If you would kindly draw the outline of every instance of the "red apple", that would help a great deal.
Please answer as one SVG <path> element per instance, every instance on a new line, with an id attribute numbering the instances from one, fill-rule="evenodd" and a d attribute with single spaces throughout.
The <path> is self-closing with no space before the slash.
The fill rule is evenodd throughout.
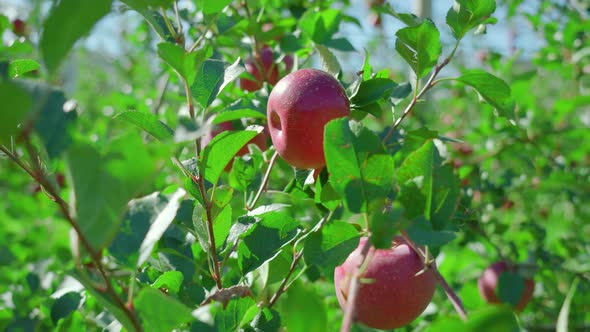
<path id="1" fill-rule="evenodd" d="M 497 294 L 497 291 L 500 275 L 506 272 L 510 272 L 517 273 L 517 267 L 504 261 L 500 261 L 493 264 L 486 269 L 478 280 L 478 286 L 480 294 L 486 302 L 495 304 L 502 303 Z M 524 288 L 521 296 L 521 300 L 515 308 L 518 311 L 522 311 L 531 299 L 532 298 L 535 284 L 533 280 L 525 278 L 524 281 Z"/>
<path id="2" fill-rule="evenodd" d="M 265 81 L 273 85 L 275 85 L 279 79 L 278 68 L 274 62 L 274 58 L 272 50 L 269 47 L 265 46 L 260 51 L 259 57 L 255 58 L 251 58 L 245 61 L 245 67 L 247 72 L 253 76 L 256 80 L 244 78 L 240 79 L 241 86 L 244 90 L 252 92 L 261 89 L 263 84 Z"/>
<path id="3" fill-rule="evenodd" d="M 325 166 L 323 143 L 324 127 L 330 120 L 350 115 L 349 101 L 344 89 L 336 79 L 328 73 L 314 69 L 301 69 L 290 74 L 281 79 L 270 93 L 267 106 L 268 125 L 273 144 L 279 155 L 290 164 L 296 167 L 306 169 L 312 168 L 316 169 Z"/>
<path id="4" fill-rule="evenodd" d="M 360 322 L 372 328 L 389 330 L 407 325 L 418 317 L 425 309 L 430 302 L 435 292 L 436 280 L 430 268 L 420 274 L 416 275 L 425 268 L 423 261 L 401 237 L 395 237 L 391 249 L 378 249 L 370 248 L 368 257 L 371 257 L 364 273 L 361 278 L 367 282 L 361 282 L 357 297 L 355 319 Z M 355 268 L 360 262 L 362 249 L 368 238 L 361 238 L 359 245 L 348 257 L 343 264 L 335 269 L 334 277 L 336 293 L 340 306 L 344 310 L 347 302 L 349 282 Z"/>
<path id="5" fill-rule="evenodd" d="M 13 22 L 13 33 L 18 36 L 24 36 L 26 33 L 26 24 L 23 20 L 16 18 Z"/>
<path id="6" fill-rule="evenodd" d="M 230 130 L 235 130 L 231 122 L 224 122 L 213 126 L 202 138 L 201 145 L 203 149 L 210 141 L 216 136 L 225 131 Z M 243 147 L 235 155 L 239 157 L 249 153 L 248 145 L 253 144 L 257 145 L 261 150 L 267 150 L 267 141 L 268 135 L 265 128 L 265 130 L 257 135 L 253 138 Z M 232 161 L 227 165 L 226 170 L 231 169 Z"/>

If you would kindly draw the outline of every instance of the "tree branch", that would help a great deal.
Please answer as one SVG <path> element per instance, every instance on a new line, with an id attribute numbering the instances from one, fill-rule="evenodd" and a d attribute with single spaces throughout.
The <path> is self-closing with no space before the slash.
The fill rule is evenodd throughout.
<path id="1" fill-rule="evenodd" d="M 437 268 L 435 260 L 431 257 L 429 253 L 424 251 L 416 246 L 410 239 L 405 231 L 402 231 L 402 236 L 404 239 L 417 255 L 421 257 L 426 263 L 426 267 L 431 270 L 435 278 L 445 291 L 446 294 L 452 304 L 462 320 L 467 321 L 467 313 L 465 310 L 461 300 L 452 289 L 448 284 L 444 278 L 440 273 Z"/>
<path id="2" fill-rule="evenodd" d="M 371 245 L 369 239 L 368 239 L 361 250 L 360 256 L 361 258 L 357 266 L 355 266 L 348 288 L 348 295 L 344 312 L 344 316 L 340 331 L 341 332 L 348 332 L 351 328 L 355 318 L 356 305 L 356 301 L 358 294 L 360 286 L 359 284 L 360 280 L 359 280 L 363 272 L 362 266 L 366 263 Z"/>

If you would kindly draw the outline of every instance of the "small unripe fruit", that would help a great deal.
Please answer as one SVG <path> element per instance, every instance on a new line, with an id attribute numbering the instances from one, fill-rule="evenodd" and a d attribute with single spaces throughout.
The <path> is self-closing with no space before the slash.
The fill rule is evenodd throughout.
<path id="1" fill-rule="evenodd" d="M 500 277 L 501 273 L 509 272 L 516 273 L 517 271 L 516 267 L 504 261 L 500 261 L 493 264 L 485 269 L 483 273 L 478 280 L 478 287 L 480 294 L 487 303 L 498 304 L 501 302 L 497 294 Z M 514 307 L 518 311 L 522 311 L 531 299 L 533 295 L 535 282 L 531 279 L 524 278 L 524 288 L 519 303 Z"/>
<path id="2" fill-rule="evenodd" d="M 15 19 L 13 22 L 13 33 L 18 36 L 24 36 L 26 33 L 26 24 L 23 20 L 19 19 Z"/>
<path id="3" fill-rule="evenodd" d="M 241 86 L 244 90 L 252 92 L 261 89 L 264 82 L 266 81 L 272 85 L 276 84 L 279 78 L 278 68 L 274 62 L 273 52 L 269 47 L 265 47 L 260 50 L 259 57 L 249 59 L 245 61 L 245 68 L 247 72 L 253 76 L 256 80 L 252 80 L 245 78 L 240 79 Z"/>
<path id="4" fill-rule="evenodd" d="M 268 125 L 273 144 L 279 155 L 290 164 L 296 167 L 306 169 L 312 168 L 316 169 L 325 166 L 325 161 L 323 145 L 324 127 L 330 120 L 350 115 L 349 101 L 344 89 L 336 79 L 328 73 L 314 69 L 302 69 L 288 75 L 281 79 L 270 93 L 267 106 Z"/>
<path id="5" fill-rule="evenodd" d="M 375 249 L 371 247 L 367 257 L 371 258 L 363 274 L 358 292 L 354 316 L 356 320 L 372 328 L 381 329 L 392 329 L 401 327 L 408 324 L 414 320 L 423 312 L 430 302 L 435 292 L 436 280 L 431 270 L 425 268 L 423 261 L 402 238 L 396 236 L 391 249 Z M 359 246 L 348 257 L 342 265 L 336 268 L 334 274 L 336 293 L 341 309 L 345 309 L 348 296 L 348 289 L 351 277 L 355 268 L 362 261 L 361 252 L 368 238 L 361 238 Z"/>

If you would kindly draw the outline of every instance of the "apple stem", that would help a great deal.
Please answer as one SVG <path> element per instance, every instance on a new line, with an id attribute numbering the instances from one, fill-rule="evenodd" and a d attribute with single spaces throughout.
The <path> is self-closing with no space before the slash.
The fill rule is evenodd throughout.
<path id="1" fill-rule="evenodd" d="M 269 165 L 267 169 L 262 182 L 257 193 L 252 202 L 249 204 L 246 203 L 246 210 L 250 211 L 251 210 L 255 207 L 262 193 L 266 188 L 269 180 L 271 171 L 273 167 L 278 156 L 278 152 L 275 151 L 269 162 Z"/>
<path id="2" fill-rule="evenodd" d="M 344 316 L 340 332 L 347 332 L 351 329 L 355 316 L 356 299 L 358 295 L 359 289 L 359 280 L 363 272 L 362 266 L 365 265 L 371 245 L 370 240 L 367 240 L 361 250 L 360 255 L 361 259 L 359 261 L 358 265 L 354 267 L 352 277 L 349 284 L 348 289 L 349 290 L 344 313 Z"/>
<path id="3" fill-rule="evenodd" d="M 431 270 L 435 278 L 445 291 L 446 294 L 453 306 L 462 320 L 467 321 L 467 313 L 463 305 L 462 301 L 452 289 L 438 270 L 436 262 L 429 253 L 422 250 L 415 245 L 409 237 L 405 231 L 402 231 L 402 236 L 404 239 L 416 254 L 423 258 L 425 262 L 427 262 L 426 266 Z"/>

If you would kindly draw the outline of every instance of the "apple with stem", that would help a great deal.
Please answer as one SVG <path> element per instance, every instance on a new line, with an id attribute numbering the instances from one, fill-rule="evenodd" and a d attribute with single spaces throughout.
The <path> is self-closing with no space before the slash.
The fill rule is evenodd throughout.
<path id="1" fill-rule="evenodd" d="M 342 117 L 349 116 L 350 112 L 349 100 L 343 87 L 333 76 L 323 71 L 315 69 L 301 69 L 290 74 L 281 79 L 270 93 L 267 106 L 267 113 L 268 125 L 273 145 L 280 156 L 294 167 L 305 169 L 319 169 L 326 165 L 323 145 L 325 125 L 331 120 Z"/>
<path id="2" fill-rule="evenodd" d="M 485 301 L 492 304 L 500 304 L 502 302 L 498 295 L 498 286 L 502 275 L 506 273 L 518 274 L 517 267 L 512 263 L 504 261 L 499 261 L 486 268 L 478 280 L 478 287 L 480 294 Z M 533 295 L 535 285 L 534 280 L 528 278 L 524 278 L 524 286 L 518 304 L 514 306 L 517 311 L 522 311 L 530 301 Z"/>
<path id="3" fill-rule="evenodd" d="M 368 262 L 361 275 L 354 316 L 357 321 L 372 328 L 381 329 L 392 329 L 404 326 L 416 319 L 425 309 L 430 302 L 435 292 L 436 280 L 432 270 L 426 268 L 423 260 L 419 257 L 402 237 L 395 237 L 390 249 L 375 249 L 371 247 L 367 255 Z M 345 309 L 348 296 L 348 289 L 352 275 L 355 269 L 361 262 L 361 252 L 368 238 L 363 236 L 360 241 L 359 245 L 348 257 L 343 264 L 335 269 L 334 278 L 336 293 L 341 309 Z"/>

